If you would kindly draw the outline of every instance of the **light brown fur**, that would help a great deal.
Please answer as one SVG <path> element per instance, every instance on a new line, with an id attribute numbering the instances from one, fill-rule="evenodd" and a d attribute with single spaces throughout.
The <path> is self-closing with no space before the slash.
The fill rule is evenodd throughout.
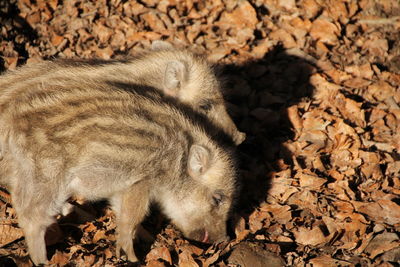
<path id="1" fill-rule="evenodd" d="M 153 49 L 131 59 L 121 60 L 65 60 L 47 61 L 20 68 L 0 80 L 0 88 L 6 88 L 11 91 L 16 88 L 23 89 L 46 85 L 49 82 L 62 84 L 69 81 L 79 81 L 113 83 L 122 86 L 140 86 L 148 88 L 154 88 L 164 96 L 176 99 L 181 103 L 189 106 L 195 111 L 205 115 L 213 123 L 231 137 L 234 143 L 238 145 L 244 141 L 246 135 L 238 130 L 227 112 L 221 90 L 221 86 L 211 67 L 203 57 L 196 55 L 185 49 L 177 49 L 165 42 L 159 41 L 153 43 Z"/>
<path id="2" fill-rule="evenodd" d="M 198 122 L 196 114 L 185 113 L 177 107 L 156 97 L 141 95 L 135 92 L 138 88 L 134 84 L 121 86 L 100 80 L 48 79 L 42 83 L 34 82 L 29 87 L 26 81 L 19 83 L 9 82 L 17 79 L 19 72 L 7 74 L 0 79 L 0 184 L 5 184 L 12 196 L 12 203 L 17 213 L 19 224 L 23 229 L 31 258 L 36 265 L 47 262 L 44 235 L 47 227 L 54 222 L 56 215 L 62 212 L 68 198 L 77 195 L 88 200 L 108 199 L 116 214 L 117 222 L 117 257 L 122 249 L 131 261 L 137 261 L 131 241 L 136 232 L 136 228 L 148 211 L 149 203 L 156 202 L 186 236 L 201 241 L 207 234 L 210 241 L 220 241 L 226 237 L 226 222 L 236 190 L 235 172 L 231 153 L 213 140 L 208 134 L 204 125 Z"/>

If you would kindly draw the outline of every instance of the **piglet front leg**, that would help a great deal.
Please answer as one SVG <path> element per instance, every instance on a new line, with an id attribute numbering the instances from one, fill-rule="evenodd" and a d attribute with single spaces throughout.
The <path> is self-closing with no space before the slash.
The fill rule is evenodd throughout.
<path id="1" fill-rule="evenodd" d="M 129 261 L 135 262 L 138 261 L 133 248 L 133 240 L 136 236 L 138 227 L 145 217 L 149 208 L 149 196 L 147 190 L 143 190 L 143 186 L 139 183 L 121 194 L 114 196 L 111 200 L 112 207 L 116 214 L 117 239 L 116 244 L 116 255 L 119 259 L 121 255 L 121 249 L 125 253 Z"/>
<path id="2" fill-rule="evenodd" d="M 55 222 L 52 206 L 54 208 L 53 197 L 49 189 L 39 183 L 33 185 L 28 183 L 26 184 L 19 183 L 11 190 L 12 196 L 12 204 L 16 211 L 18 218 L 18 223 L 24 233 L 26 242 L 31 259 L 36 266 L 47 263 L 47 254 L 45 240 L 45 234 L 48 227 Z"/>

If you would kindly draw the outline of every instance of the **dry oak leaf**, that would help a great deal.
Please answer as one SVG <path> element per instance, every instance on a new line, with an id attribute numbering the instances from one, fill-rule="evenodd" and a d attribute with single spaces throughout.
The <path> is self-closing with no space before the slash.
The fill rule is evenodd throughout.
<path id="1" fill-rule="evenodd" d="M 389 44 L 387 39 L 377 39 L 373 38 L 373 39 L 366 40 L 363 45 L 362 48 L 364 51 L 367 51 L 372 55 L 378 58 L 382 58 L 386 56 L 389 48 Z"/>
<path id="2" fill-rule="evenodd" d="M 291 207 L 289 205 L 271 204 L 263 204 L 260 209 L 260 211 L 268 212 L 268 213 L 272 215 L 273 220 L 274 220 L 281 224 L 285 224 L 292 219 Z"/>
<path id="3" fill-rule="evenodd" d="M 341 200 L 348 201 L 355 199 L 355 194 L 351 189 L 349 186 L 349 181 L 347 180 L 340 180 L 333 183 L 329 183 L 327 186 L 330 192 L 331 193 L 335 194 L 336 198 Z"/>
<path id="4" fill-rule="evenodd" d="M 308 171 L 306 170 L 303 171 L 305 172 L 300 172 L 296 173 L 295 178 L 299 179 L 300 187 L 306 187 L 311 190 L 317 190 L 321 188 L 321 186 L 327 182 L 327 180 L 319 177 L 317 175 L 310 173 L 304 173 Z"/>
<path id="5" fill-rule="evenodd" d="M 314 225 L 312 229 L 308 229 L 304 227 L 300 227 L 295 230 L 292 230 L 293 233 L 295 237 L 295 241 L 300 244 L 304 245 L 308 245 L 315 246 L 328 242 L 328 237 L 324 236 L 323 232 L 322 231 L 319 227 Z"/>
<path id="6" fill-rule="evenodd" d="M 318 40 L 324 43 L 330 44 L 331 45 L 335 45 L 338 41 L 337 37 L 340 32 L 340 30 L 337 25 L 331 22 L 324 18 L 317 18 L 313 23 L 311 27 L 310 34 L 310 35 L 314 40 Z"/>
<path id="7" fill-rule="evenodd" d="M 305 131 L 312 131 L 316 130 L 325 131 L 327 127 L 331 122 L 332 119 L 330 115 L 320 110 L 312 110 L 303 114 L 302 119 L 303 119 L 302 123 L 302 127 L 303 125 Z"/>
<path id="8" fill-rule="evenodd" d="M 398 235 L 395 233 L 383 232 L 372 239 L 367 246 L 364 251 L 370 254 L 371 258 L 375 258 L 376 256 L 392 249 L 400 246 L 400 241 Z"/>
<path id="9" fill-rule="evenodd" d="M 381 178 L 382 177 L 382 173 L 380 165 L 380 158 L 378 153 L 363 151 L 361 150 L 359 153 L 360 157 L 363 161 L 363 163 L 361 166 L 361 171 L 365 176 L 368 179 L 372 177 L 372 178 L 376 180 Z"/>
<path id="10" fill-rule="evenodd" d="M 252 47 L 252 54 L 256 59 L 259 58 L 263 58 L 267 52 L 271 51 L 276 42 L 268 39 L 263 39 L 256 43 L 256 45 Z"/>
<path id="11" fill-rule="evenodd" d="M 63 266 L 67 265 L 70 261 L 70 257 L 69 253 L 64 253 L 60 251 L 56 251 L 52 258 L 51 259 L 49 263 L 52 264 L 54 264 L 56 266 Z"/>
<path id="12" fill-rule="evenodd" d="M 314 0 L 302 0 L 304 1 L 300 2 L 303 6 L 302 10 L 305 12 L 306 18 L 314 18 L 319 13 L 322 8 L 322 6 L 318 4 L 318 1 Z"/>
<path id="13" fill-rule="evenodd" d="M 278 172 L 275 172 L 271 173 L 270 177 L 274 177 L 275 178 L 271 179 L 270 187 L 268 191 L 268 201 L 272 201 L 277 200 L 281 202 L 282 203 L 286 201 L 291 195 L 299 191 L 299 189 L 293 186 L 292 185 L 293 180 L 291 177 L 291 171 L 292 170 L 289 169 Z"/>
<path id="14" fill-rule="evenodd" d="M 155 12 L 154 12 L 151 11 L 146 13 L 141 16 L 143 19 L 153 31 L 161 33 L 162 32 L 166 30 L 165 26 L 161 19 L 159 18 Z"/>
<path id="15" fill-rule="evenodd" d="M 94 25 L 92 31 L 99 41 L 104 44 L 107 43 L 110 38 L 113 34 L 113 30 L 99 23 L 98 23 Z"/>
<path id="16" fill-rule="evenodd" d="M 364 110 L 361 109 L 362 103 L 357 102 L 349 98 L 346 98 L 343 94 L 339 93 L 334 97 L 334 103 L 336 107 L 340 112 L 343 115 L 344 119 L 349 119 L 349 120 L 362 128 L 366 128 L 365 114 Z"/>
<path id="17" fill-rule="evenodd" d="M 326 147 L 327 141 L 327 137 L 325 132 L 324 131 L 316 130 L 310 130 L 312 131 L 303 132 L 299 138 L 298 137 L 298 142 L 305 142 L 305 147 L 303 147 L 303 152 L 309 151 L 310 153 L 314 154 L 320 150 Z"/>
<path id="18" fill-rule="evenodd" d="M 290 205 L 296 205 L 301 209 L 309 209 L 311 213 L 315 216 L 322 216 L 321 212 L 315 208 L 318 202 L 318 197 L 317 193 L 311 191 L 304 188 L 304 189 L 294 194 L 287 200 L 287 204 Z"/>
<path id="19" fill-rule="evenodd" d="M 283 29 L 277 29 L 277 30 L 270 33 L 269 36 L 272 40 L 276 40 L 282 42 L 283 46 L 288 49 L 293 48 L 297 46 L 297 44 L 295 40 L 292 35 L 285 30 Z"/>
<path id="20" fill-rule="evenodd" d="M 331 105 L 330 101 L 337 93 L 341 88 L 339 85 L 329 82 L 320 74 L 316 73 L 310 76 L 310 83 L 315 89 L 313 94 L 315 99 L 321 101 L 321 102 L 330 106 Z"/>
<path id="21" fill-rule="evenodd" d="M 257 244 L 255 244 L 248 242 L 242 242 L 233 248 L 233 250 L 228 259 L 228 263 L 244 267 L 262 267 L 266 266 L 273 267 L 279 267 L 284 266 L 284 262 L 280 257 Z"/>
<path id="22" fill-rule="evenodd" d="M 339 222 L 337 224 L 338 228 L 343 230 L 343 236 L 339 239 L 344 243 L 339 248 L 348 249 L 353 249 L 357 247 L 360 242 L 365 236 L 368 225 L 365 218 L 361 214 L 355 213 L 350 214 L 348 213 L 342 214 L 344 213 L 338 213 L 334 216 L 337 217 Z"/>
<path id="23" fill-rule="evenodd" d="M 146 258 L 146 262 L 156 261 L 160 259 L 161 259 L 167 262 L 172 265 L 172 260 L 170 252 L 167 247 L 158 247 L 153 249 L 147 254 Z"/>
<path id="24" fill-rule="evenodd" d="M 270 220 L 271 216 L 267 211 L 259 210 L 257 209 L 250 215 L 249 220 L 249 225 L 250 231 L 254 233 L 263 228 L 264 227 L 265 227 L 264 221 Z"/>
<path id="25" fill-rule="evenodd" d="M 371 81 L 365 79 L 360 77 L 357 77 L 346 80 L 343 84 L 346 86 L 346 87 L 354 89 L 361 89 L 365 88 L 371 84 Z"/>
<path id="26" fill-rule="evenodd" d="M 378 200 L 378 201 L 370 203 L 356 202 L 352 202 L 356 208 L 356 211 L 364 214 L 368 216 L 370 220 L 375 221 L 375 223 L 385 223 L 390 225 L 394 225 L 400 223 L 400 206 L 391 200 L 383 199 Z"/>
<path id="27" fill-rule="evenodd" d="M 97 243 L 98 241 L 102 239 L 106 239 L 108 238 L 106 234 L 106 231 L 102 229 L 101 230 L 97 230 L 94 235 L 93 238 L 93 243 Z"/>
<path id="28" fill-rule="evenodd" d="M 333 141 L 333 145 L 332 150 L 337 150 L 348 149 L 352 154 L 354 158 L 358 158 L 358 153 L 361 146 L 361 141 L 359 137 L 354 128 L 350 126 L 341 119 L 336 117 L 336 123 L 331 126 L 330 124 L 327 128 L 329 138 Z"/>
<path id="29" fill-rule="evenodd" d="M 201 262 L 204 264 L 201 266 L 205 267 L 214 266 L 214 263 L 219 259 L 221 252 L 222 251 L 218 251 L 211 255 L 213 256 L 209 257 Z"/>
<path id="30" fill-rule="evenodd" d="M 226 47 L 224 46 L 220 46 L 215 49 L 213 49 L 209 55 L 207 57 L 208 61 L 213 62 L 211 63 L 215 63 L 217 62 L 228 55 L 231 51 L 231 48 Z"/>
<path id="31" fill-rule="evenodd" d="M 155 41 L 153 40 L 158 40 L 160 39 L 162 35 L 158 33 L 154 32 L 148 32 L 140 31 L 142 32 L 137 32 L 131 33 L 126 35 L 126 38 L 127 42 L 136 42 L 144 40 Z"/>
<path id="32" fill-rule="evenodd" d="M 332 256 L 328 255 L 322 255 L 315 258 L 311 259 L 308 263 L 312 264 L 313 267 L 328 267 L 347 266 L 353 266 L 353 265 L 346 261 L 344 261 L 332 258 Z"/>
<path id="33" fill-rule="evenodd" d="M 278 6 L 281 8 L 285 9 L 287 11 L 291 11 L 293 12 L 295 8 L 296 10 L 296 5 L 295 0 L 282 0 L 278 1 Z"/>
<path id="34" fill-rule="evenodd" d="M 179 255 L 179 266 L 186 267 L 197 267 L 199 266 L 193 258 L 190 250 L 183 250 Z"/>
<path id="35" fill-rule="evenodd" d="M 11 223 L 11 221 L 7 221 L 7 220 L 0 223 L 0 247 L 1 247 L 22 237 L 23 237 L 23 232 L 21 228 L 20 228 L 15 224 Z"/>
<path id="36" fill-rule="evenodd" d="M 249 2 L 245 0 L 240 0 L 236 8 L 231 12 L 223 12 L 219 21 L 218 20 L 218 25 L 223 29 L 228 29 L 234 27 L 238 29 L 249 28 L 254 29 L 258 21 L 255 10 Z"/>
<path id="37" fill-rule="evenodd" d="M 334 67 L 333 66 L 328 69 L 329 65 L 325 67 L 326 62 L 320 62 L 319 66 L 321 66 L 322 64 L 325 74 L 327 74 L 329 76 L 334 83 L 335 84 L 340 84 L 345 81 L 352 78 L 352 75 L 348 74 L 345 72 Z"/>
<path id="38" fill-rule="evenodd" d="M 389 97 L 395 95 L 396 91 L 396 89 L 388 83 L 385 81 L 380 80 L 380 81 L 370 85 L 367 89 L 368 93 L 372 95 L 377 101 L 383 101 Z"/>
<path id="39" fill-rule="evenodd" d="M 326 4 L 327 15 L 335 21 L 339 20 L 344 23 L 344 24 L 348 22 L 349 18 L 347 4 L 345 1 L 332 0 L 328 0 Z"/>
<path id="40" fill-rule="evenodd" d="M 18 60 L 18 56 L 8 57 L 4 57 L 4 56 L 2 57 L 6 64 L 4 65 L 8 68 L 6 69 L 12 70 L 16 69 Z"/>
<path id="41" fill-rule="evenodd" d="M 399 247 L 393 249 L 389 251 L 387 251 L 382 255 L 381 259 L 386 262 L 400 262 L 400 246 L 397 246 Z M 393 266 L 392 264 L 391 266 Z"/>
<path id="42" fill-rule="evenodd" d="M 287 114 L 289 119 L 297 134 L 299 134 L 302 130 L 303 126 L 303 122 L 301 118 L 300 117 L 297 105 L 290 106 L 292 107 L 287 108 Z M 295 139 L 297 139 L 296 137 Z"/>
<path id="43" fill-rule="evenodd" d="M 0 186 L 0 200 L 1 200 L 7 203 L 11 203 L 11 196 L 6 190 L 6 189 Z"/>
<path id="44" fill-rule="evenodd" d="M 106 47 L 101 49 L 102 48 L 95 48 L 95 50 L 96 56 L 97 56 L 103 59 L 110 59 L 114 52 L 113 51 L 111 47 L 109 46 Z"/>
<path id="45" fill-rule="evenodd" d="M 369 63 L 365 63 L 365 64 L 358 66 L 357 65 L 345 66 L 345 68 L 344 68 L 346 72 L 351 74 L 356 77 L 360 77 L 369 80 L 373 78 L 374 73 L 371 67 L 371 64 Z"/>
<path id="46" fill-rule="evenodd" d="M 154 260 L 150 260 L 152 261 L 146 262 L 148 263 L 144 266 L 149 267 L 166 267 L 165 263 L 160 261 Z"/>

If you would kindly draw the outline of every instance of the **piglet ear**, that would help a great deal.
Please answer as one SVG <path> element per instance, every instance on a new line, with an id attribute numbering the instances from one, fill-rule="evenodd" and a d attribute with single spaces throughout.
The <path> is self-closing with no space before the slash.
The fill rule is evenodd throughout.
<path id="1" fill-rule="evenodd" d="M 210 153 L 207 148 L 204 147 L 199 145 L 192 145 L 189 152 L 188 165 L 188 172 L 190 176 L 194 178 L 198 178 L 208 170 L 210 161 Z"/>
<path id="2" fill-rule="evenodd" d="M 178 96 L 180 90 L 183 83 L 186 82 L 187 76 L 188 71 L 186 66 L 183 62 L 175 60 L 167 62 L 166 68 L 165 68 L 163 84 L 164 86 L 164 93 L 171 96 Z"/>
<path id="3" fill-rule="evenodd" d="M 168 42 L 160 40 L 156 40 L 152 42 L 151 49 L 152 50 L 156 51 L 161 50 L 168 50 L 173 48 L 173 45 Z"/>

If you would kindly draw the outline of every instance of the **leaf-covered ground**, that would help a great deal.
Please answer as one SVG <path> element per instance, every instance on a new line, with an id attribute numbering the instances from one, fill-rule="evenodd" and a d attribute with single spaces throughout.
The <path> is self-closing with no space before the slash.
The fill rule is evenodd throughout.
<path id="1" fill-rule="evenodd" d="M 191 0 L 91 1 L 69 0 L 12 0 L 0 2 L 0 67 L 3 71 L 23 64 L 56 57 L 75 58 L 114 58 L 137 52 L 148 47 L 153 40 L 164 39 L 182 47 L 190 47 L 221 67 L 227 78 L 226 98 L 231 113 L 240 130 L 247 133 L 247 139 L 238 149 L 243 190 L 230 225 L 231 243 L 209 246 L 187 242 L 156 210 L 143 224 L 142 239 L 136 248 L 144 266 L 398 266 L 400 259 L 400 5 L 398 0 L 253 0 Z M 47 238 L 50 263 L 59 266 L 124 266 L 130 264 L 115 258 L 115 227 L 112 213 L 103 203 L 83 206 L 77 204 L 76 211 L 50 230 Z M 6 191 L 0 189 L 0 266 L 31 266 L 24 241 Z"/>

